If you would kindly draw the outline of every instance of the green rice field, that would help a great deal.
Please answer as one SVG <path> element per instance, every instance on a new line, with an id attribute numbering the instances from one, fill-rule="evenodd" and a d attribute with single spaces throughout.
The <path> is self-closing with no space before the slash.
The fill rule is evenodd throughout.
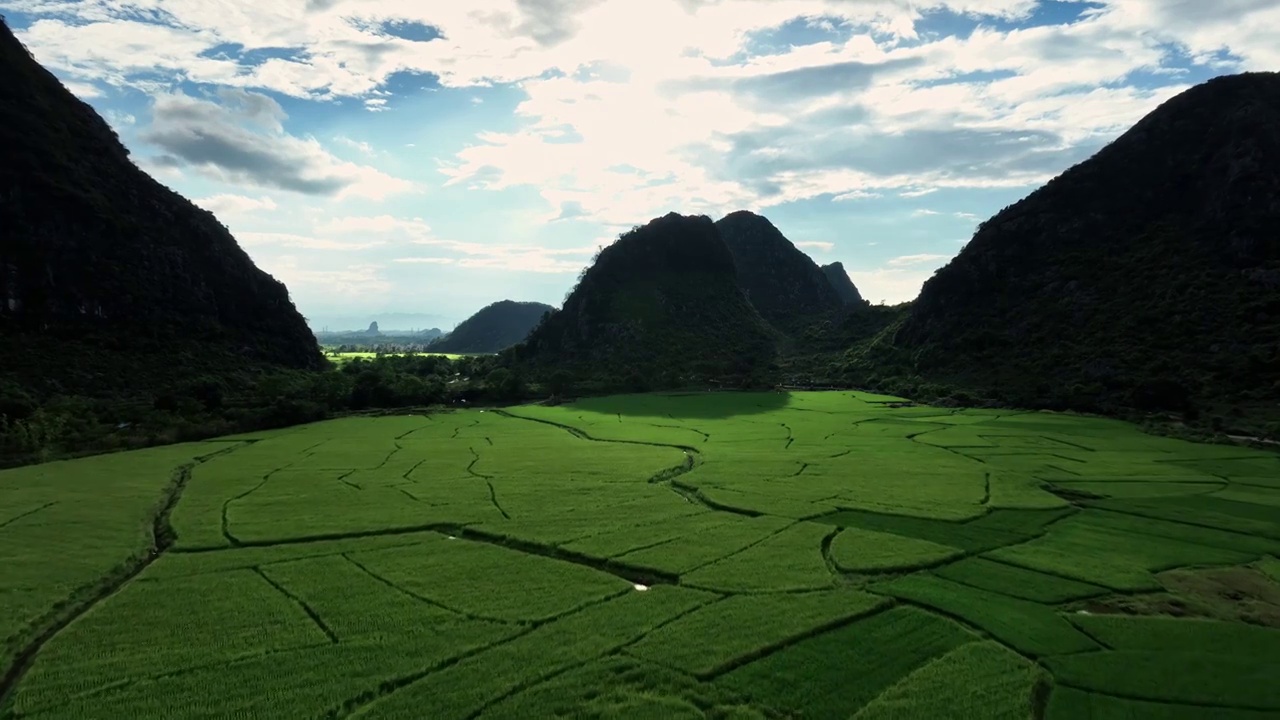
<path id="1" fill-rule="evenodd" d="M 1203 445 L 1145 434 L 1120 421 L 1048 413 L 923 407 L 868 393 L 767 393 L 617 395 L 569 404 L 343 419 L 273 431 L 0 471 L 0 717 L 15 718 L 625 718 L 977 718 L 1262 720 L 1280 715 L 1280 456 L 1242 447 Z"/>
<path id="2" fill-rule="evenodd" d="M 387 353 L 381 353 L 369 351 L 353 351 L 343 352 L 326 350 L 325 355 L 330 361 L 338 365 L 342 365 L 356 359 L 369 360 L 382 356 L 426 356 L 443 357 L 454 360 L 467 356 L 462 354 L 421 352 Z"/>

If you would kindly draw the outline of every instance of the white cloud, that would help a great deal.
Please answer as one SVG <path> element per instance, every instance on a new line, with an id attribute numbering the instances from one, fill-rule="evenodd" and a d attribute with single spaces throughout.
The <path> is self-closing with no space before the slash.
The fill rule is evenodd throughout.
<path id="1" fill-rule="evenodd" d="M 431 227 L 421 218 L 399 218 L 384 214 L 376 216 L 347 216 L 333 217 L 316 226 L 317 232 L 328 234 L 372 234 L 393 235 L 401 238 L 414 240 L 426 238 L 430 235 Z"/>
<path id="2" fill-rule="evenodd" d="M 792 243 L 797 247 L 803 249 L 813 249 L 822 252 L 829 252 L 834 249 L 835 244 L 831 242 L 821 241 L 802 241 Z"/>
<path id="3" fill-rule="evenodd" d="M 868 271 L 849 271 L 850 278 L 864 298 L 873 303 L 895 304 L 912 300 L 918 295 L 923 283 L 933 275 L 934 270 L 909 270 L 898 267 L 887 267 Z"/>
<path id="4" fill-rule="evenodd" d="M 374 240 L 355 238 L 329 238 L 293 233 L 269 232 L 242 232 L 234 234 L 242 246 L 252 248 L 267 246 L 316 250 L 349 251 L 365 250 L 387 244 L 386 240 Z"/>
<path id="5" fill-rule="evenodd" d="M 374 147 L 369 143 L 364 141 L 360 141 L 344 136 L 339 135 L 333 138 L 334 142 L 347 147 L 354 149 L 365 155 L 373 155 L 375 151 Z"/>
<path id="6" fill-rule="evenodd" d="M 444 87 L 471 87 L 518 81 L 528 98 L 516 109 L 524 127 L 507 133 L 483 132 L 443 168 L 451 184 L 497 190 L 520 185 L 536 187 L 552 209 L 573 201 L 584 220 L 621 224 L 672 209 L 718 213 L 748 204 L 761 207 L 827 194 L 840 200 L 873 199 L 889 190 L 910 198 L 942 187 L 1029 187 L 1060 171 L 1175 90 L 1151 92 L 1098 85 L 1120 82 L 1133 70 L 1160 68 L 1172 41 L 1205 58 L 1228 48 L 1251 66 L 1280 63 L 1266 29 L 1277 10 L 1263 0 L 1229 0 L 1210 13 L 1187 9 L 1187 0 L 1101 0 L 1101 9 L 1072 24 L 1004 30 L 983 27 L 965 36 L 919 36 L 916 25 L 927 12 L 954 12 L 981 19 L 1026 17 L 1036 0 L 771 0 L 648 0 L 479 0 L 451 5 L 394 0 L 372 4 L 346 0 L 281 2 L 181 0 L 9 0 L 14 8 L 43 16 L 22 34 L 39 58 L 74 77 L 156 89 L 179 80 L 267 89 L 299 97 L 358 97 L 370 111 L 390 106 L 383 87 L 394 72 L 431 72 Z M 855 156 L 883 140 L 951 130 L 986 133 L 994 142 L 973 149 L 996 160 L 987 172 L 954 142 L 933 167 L 895 170 L 895 160 Z M 798 18 L 852 28 L 852 36 L 736 58 L 751 34 Z M 407 40 L 386 30 L 388 21 L 429 24 L 444 37 L 424 42 Z M 398 191 L 386 176 L 366 174 L 349 192 L 377 198 Z M 247 49 L 290 48 L 293 56 L 253 60 L 223 49 L 231 43 Z M 1011 128 L 1039 134 L 1029 147 L 995 140 Z M 1004 72 L 1012 76 L 992 81 L 964 81 L 965 73 Z M 741 143 L 753 134 L 765 144 L 747 149 Z M 803 128 L 782 142 L 778 130 Z M 722 168 L 706 158 L 729 156 Z M 149 12 L 160 24 L 138 21 Z"/>
<path id="7" fill-rule="evenodd" d="M 940 254 L 914 254 L 912 255 L 898 256 L 887 261 L 888 267 L 902 267 L 933 263 L 940 260 L 944 260 L 949 258 L 949 256 Z"/>
<path id="8" fill-rule="evenodd" d="M 382 296 L 393 290 L 393 284 L 383 276 L 383 268 L 375 264 L 357 264 L 339 268 L 318 268 L 306 266 L 298 256 L 294 255 L 266 256 L 259 261 L 268 272 L 288 286 L 292 295 L 301 303 L 316 306 L 331 306 L 335 299 L 349 300 L 375 298 Z"/>
<path id="9" fill-rule="evenodd" d="M 456 263 L 456 258 L 434 257 L 404 257 L 404 258 L 395 258 L 392 262 L 406 264 L 435 264 L 446 265 Z"/>
<path id="10" fill-rule="evenodd" d="M 233 214 L 244 214 L 268 210 L 275 210 L 277 206 L 273 199 L 267 196 L 263 196 L 256 198 L 233 194 L 220 194 L 193 200 L 194 203 L 212 212 L 216 215 Z"/>
<path id="11" fill-rule="evenodd" d="M 140 134 L 143 140 L 164 152 L 157 163 L 174 167 L 189 167 L 203 175 L 230 184 L 279 189 L 309 195 L 367 198 L 377 200 L 413 189 L 411 182 L 391 176 L 372 167 L 340 160 L 324 149 L 316 139 L 291 136 L 283 129 L 284 111 L 274 99 L 258 93 L 225 89 L 216 94 L 217 101 L 189 96 L 181 92 L 159 94 L 154 100 L 151 124 Z"/>
<path id="12" fill-rule="evenodd" d="M 912 212 L 912 217 L 920 217 L 940 215 L 940 212 L 928 209 L 918 209 Z"/>
<path id="13" fill-rule="evenodd" d="M 314 138 L 286 131 L 282 106 L 258 90 L 373 111 L 409 106 L 390 94 L 394 74 L 432 73 L 443 88 L 467 89 L 509 84 L 523 95 L 501 131 L 476 125 L 474 138 L 458 152 L 426 140 L 399 144 L 440 160 L 441 180 L 453 192 L 533 188 L 546 206 L 539 211 L 517 210 L 522 221 L 564 222 L 564 232 L 578 232 L 580 223 L 623 228 L 670 210 L 718 215 L 747 206 L 761 211 L 789 202 L 828 197 L 863 214 L 893 202 L 958 189 L 1029 188 L 1081 160 L 1186 85 L 1177 53 L 1216 71 L 1280 68 L 1280 4 L 1272 0 L 1098 0 L 1079 21 L 1009 30 L 988 20 L 1026 18 L 1037 0 L 474 0 L 464 3 L 343 0 L 0 0 L 7 9 L 37 18 L 19 37 L 77 93 L 98 102 L 129 86 L 156 98 L 152 122 L 129 132 L 159 148 L 160 156 L 134 150 L 138 164 L 179 186 L 185 173 L 201 175 L 202 204 L 221 213 L 264 216 L 264 199 L 287 208 L 311 201 L 318 215 L 284 232 L 237 233 L 254 248 L 332 250 L 379 245 L 394 249 L 395 262 L 572 273 L 595 249 L 558 249 L 472 237 L 442 239 L 420 218 L 328 206 L 344 199 L 381 200 L 418 187 L 377 167 L 405 151 L 381 146 L 375 134 L 325 135 L 344 161 Z M 940 254 L 905 254 L 854 280 L 907 300 Z M 799 17 L 834 32 L 823 42 L 761 49 L 751 38 Z M 298 255 L 285 267 L 306 282 L 381 277 L 377 268 L 308 270 L 309 255 Z M 984 26 L 950 35 L 923 29 L 926 13 L 964 13 Z M 392 20 L 437 27 L 443 39 L 411 42 L 386 30 Z M 941 214 L 976 223 L 978 213 L 923 210 L 916 215 Z M 204 178 L 233 186 L 209 191 Z M 495 101 L 467 113 L 497 112 Z M 461 103 L 482 99 L 464 89 Z M 375 121 L 398 121 L 398 111 Z"/>

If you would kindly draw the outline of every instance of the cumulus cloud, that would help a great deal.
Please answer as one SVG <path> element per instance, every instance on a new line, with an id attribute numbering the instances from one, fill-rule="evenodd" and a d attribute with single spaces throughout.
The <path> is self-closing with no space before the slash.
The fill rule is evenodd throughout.
<path id="1" fill-rule="evenodd" d="M 798 248 L 805 249 L 812 249 L 824 253 L 832 251 L 836 245 L 832 242 L 818 241 L 800 241 L 792 243 Z"/>
<path id="2" fill-rule="evenodd" d="M 216 100 L 193 97 L 180 92 L 161 94 L 154 99 L 151 125 L 141 135 L 141 139 L 162 151 L 157 164 L 191 168 L 209 177 L 229 183 L 286 190 L 307 195 L 328 196 L 353 196 L 377 199 L 412 189 L 411 183 L 388 175 L 372 167 L 338 160 L 313 138 L 299 138 L 285 132 L 281 123 L 285 117 L 284 111 L 274 99 L 262 94 L 235 89 L 223 89 L 217 93 Z"/>
<path id="3" fill-rule="evenodd" d="M 341 216 L 326 220 L 314 226 L 314 236 L 305 239 L 310 245 L 295 237 L 279 238 L 296 246 L 326 249 L 348 249 L 358 246 L 382 245 L 391 247 L 403 253 L 391 261 L 400 264 L 452 265 L 463 268 L 486 268 L 539 273 L 573 273 L 585 266 L 597 248 L 593 246 L 578 246 L 566 248 L 456 240 L 437 236 L 426 221 L 419 217 L 405 218 L 383 214 L 375 216 Z"/>
<path id="4" fill-rule="evenodd" d="M 905 267 L 931 263 L 935 263 L 941 260 L 946 260 L 950 256 L 939 254 L 926 254 L 903 255 L 891 259 L 886 263 L 890 267 Z"/>
<path id="5" fill-rule="evenodd" d="M 950 207 L 952 189 L 1029 189 L 1083 159 L 1164 100 L 1186 88 L 1192 75 L 1280 67 L 1280 5 L 1273 0 L 1102 0 L 1054 5 L 1067 19 L 1047 20 L 1040 0 L 478 0 L 461 3 L 424 3 L 419 0 L 222 0 L 0 0 L 7 10 L 35 18 L 19 34 L 28 47 L 77 92 L 111 95 L 126 86 L 155 96 L 152 123 L 135 132 L 156 151 L 138 162 L 169 179 L 184 171 L 236 185 L 270 189 L 278 202 L 385 197 L 413 187 L 372 165 L 389 157 L 372 134 L 364 141 L 334 139 L 356 163 L 340 160 L 313 138 L 290 133 L 281 106 L 263 92 L 375 111 L 402 106 L 393 77 L 429 73 L 440 87 L 471 100 L 474 89 L 506 84 L 521 100 L 500 128 L 477 126 L 470 141 L 445 149 L 418 138 L 395 143 L 434 155 L 448 191 L 500 192 L 522 187 L 536 192 L 544 206 L 525 216 L 575 232 L 581 223 L 620 228 L 671 210 L 719 215 L 746 206 L 762 211 L 790 202 L 831 200 L 852 215 L 938 192 L 936 208 Z M 472 239 L 444 241 L 418 218 L 371 215 L 325 219 L 309 228 L 251 237 L 261 247 L 314 249 L 340 242 L 405 246 L 401 264 L 528 268 L 569 273 L 590 255 Z M 942 255 L 906 254 L 854 280 L 906 300 Z M 216 195 L 205 199 L 229 212 L 254 213 L 243 202 Z M 792 43 L 782 30 L 808 24 L 805 40 Z M 978 213 L 944 212 L 946 216 L 975 222 Z M 395 110 L 364 122 L 400 120 Z M 489 102 L 472 113 L 496 112 Z M 235 195 L 252 201 L 255 188 Z"/>
<path id="6" fill-rule="evenodd" d="M 231 214 L 243 214 L 266 210 L 274 210 L 278 207 L 272 198 L 265 196 L 256 198 L 233 194 L 219 194 L 194 200 L 195 204 L 211 211 L 216 215 Z"/>

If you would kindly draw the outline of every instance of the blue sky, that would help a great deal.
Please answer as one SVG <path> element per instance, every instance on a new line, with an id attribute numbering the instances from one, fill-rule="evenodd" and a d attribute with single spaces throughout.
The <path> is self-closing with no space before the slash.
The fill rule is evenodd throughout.
<path id="1" fill-rule="evenodd" d="M 354 327 L 399 314 L 390 325 L 448 328 L 487 303 L 506 298 L 559 304 L 596 248 L 628 228 L 670 211 L 719 217 L 739 208 L 761 212 L 820 264 L 840 260 L 870 301 L 904 302 L 969 239 L 977 223 L 1089 155 L 1170 96 L 1217 74 L 1280 68 L 1280 3 L 1270 0 L 912 0 L 221 0 L 0 0 L 0 11 L 34 55 L 111 123 L 141 168 L 218 215 L 259 265 L 283 281 L 314 327 Z"/>

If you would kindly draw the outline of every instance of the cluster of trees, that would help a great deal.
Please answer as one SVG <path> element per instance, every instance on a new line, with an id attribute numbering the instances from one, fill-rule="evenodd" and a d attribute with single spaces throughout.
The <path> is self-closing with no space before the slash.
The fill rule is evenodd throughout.
<path id="1" fill-rule="evenodd" d="M 552 377 L 555 382 L 528 383 L 524 375 L 500 365 L 497 357 L 386 356 L 366 360 L 361 358 L 320 372 L 286 370 L 235 374 L 205 374 L 146 395 L 115 395 L 100 397 L 70 394 L 37 399 L 17 384 L 0 384 L 0 464 L 16 464 L 81 453 L 138 447 L 304 423 L 353 412 L 393 412 L 413 408 L 515 402 L 571 391 L 571 380 L 565 375 Z"/>

